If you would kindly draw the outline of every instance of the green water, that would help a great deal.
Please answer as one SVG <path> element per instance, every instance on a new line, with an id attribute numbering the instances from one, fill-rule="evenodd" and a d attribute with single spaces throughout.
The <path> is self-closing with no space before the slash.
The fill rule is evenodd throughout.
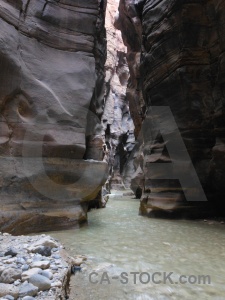
<path id="1" fill-rule="evenodd" d="M 89 226 L 79 229 L 49 233 L 61 241 L 72 255 L 83 254 L 88 256 L 87 265 L 83 272 L 75 275 L 72 281 L 73 285 L 71 300 L 82 300 L 89 299 L 95 300 L 108 299 L 150 299 L 154 300 L 177 299 L 186 299 L 190 300 L 201 299 L 209 299 L 220 300 L 225 299 L 225 225 L 219 224 L 210 224 L 198 221 L 150 219 L 138 216 L 139 201 L 131 197 L 118 195 L 112 195 L 106 209 L 90 211 L 89 216 Z M 179 284 L 167 282 L 156 284 L 149 280 L 148 275 L 142 275 L 142 281 L 147 283 L 140 283 L 138 274 L 136 285 L 134 281 L 134 276 L 129 272 L 146 272 L 151 275 L 156 272 L 173 272 L 172 278 L 175 283 L 181 274 L 187 276 L 210 275 L 211 284 Z M 122 284 L 119 279 L 110 279 L 114 276 L 120 276 L 121 272 L 126 272 L 128 276 L 128 284 Z M 91 279 L 98 280 L 99 284 L 94 284 L 89 281 L 89 275 L 94 269 L 98 274 Z M 107 272 L 107 280 L 100 284 L 102 272 Z M 156 281 L 163 278 L 163 274 L 155 277 Z"/>

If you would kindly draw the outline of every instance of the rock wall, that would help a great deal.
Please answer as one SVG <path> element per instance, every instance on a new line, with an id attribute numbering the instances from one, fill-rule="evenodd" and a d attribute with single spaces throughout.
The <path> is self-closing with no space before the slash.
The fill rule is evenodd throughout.
<path id="1" fill-rule="evenodd" d="M 1 134 L 0 141 L 0 161 L 1 165 L 0 176 L 0 229 L 16 234 L 23 232 L 29 232 L 58 229 L 76 225 L 86 221 L 87 201 L 95 198 L 107 178 L 107 164 L 100 159 L 102 149 L 97 156 L 95 151 L 91 151 L 89 137 L 96 135 L 96 130 L 100 125 L 100 117 L 103 111 L 103 105 L 102 88 L 104 76 L 105 36 L 104 26 L 105 0 L 61 0 L 57 1 L 35 0 L 2 0 L 0 4 L 0 83 Z M 95 125 L 91 126 L 90 119 L 95 119 Z"/>
<path id="2" fill-rule="evenodd" d="M 128 175 L 124 180 L 122 176 L 125 164 L 135 144 L 134 129 L 133 121 L 131 117 L 129 105 L 129 100 L 126 93 L 130 75 L 127 60 L 127 49 L 123 42 L 120 31 L 116 28 L 115 23 L 118 13 L 118 1 L 114 0 L 108 0 L 106 12 L 106 18 L 107 48 L 107 59 L 105 65 L 105 103 L 104 112 L 102 118 L 102 134 L 104 142 L 104 159 L 109 165 L 109 187 L 116 189 L 122 189 L 128 184 L 129 180 Z"/>
<path id="3" fill-rule="evenodd" d="M 127 48 L 127 52 L 126 56 L 128 64 L 130 77 L 129 75 L 126 93 L 126 97 L 129 103 L 129 108 L 135 127 L 134 133 L 135 137 L 135 145 L 125 165 L 123 172 L 123 178 L 127 185 L 131 183 L 132 190 L 135 192 L 139 185 L 140 177 L 142 177 L 142 171 L 137 167 L 135 162 L 139 161 L 141 153 L 139 149 L 142 144 L 142 137 L 141 128 L 146 108 L 142 94 L 142 90 L 140 84 L 140 72 L 139 68 L 140 64 L 141 47 L 142 35 L 142 27 L 140 18 L 134 2 L 121 0 L 119 4 L 119 13 L 117 16 L 115 23 L 116 28 L 121 31 L 122 35 L 123 41 Z"/>
<path id="4" fill-rule="evenodd" d="M 143 192 L 140 213 L 149 216 L 200 216 L 210 214 L 224 214 L 224 208 L 223 197 L 225 184 L 224 137 L 224 77 L 224 53 L 225 41 L 223 33 L 225 29 L 225 5 L 223 1 L 217 0 L 198 1 L 162 0 L 158 1 L 150 0 L 121 0 L 120 5 L 121 20 L 126 20 L 129 25 L 120 27 L 124 37 L 131 49 L 135 43 L 141 51 L 140 68 L 140 81 L 146 108 L 145 120 L 142 124 L 142 134 L 143 142 L 136 155 L 135 164 L 136 175 L 134 181 L 140 185 Z M 189 172 L 189 167 L 192 163 L 207 197 L 208 202 L 189 201 L 185 199 L 180 181 L 176 178 L 170 179 L 165 175 L 168 164 L 178 163 L 170 150 L 178 139 L 172 140 L 176 130 L 170 126 L 169 116 L 165 115 L 163 120 L 164 128 L 164 133 L 157 127 L 152 127 L 152 121 L 159 122 L 159 115 L 151 111 L 154 106 L 169 107 L 190 158 L 190 161 L 182 161 L 182 156 L 178 149 L 174 150 L 178 155 L 179 162 L 184 174 Z M 153 163 L 162 163 L 161 172 L 152 174 L 151 170 L 155 168 Z M 139 19 L 141 23 L 142 38 L 140 47 L 140 35 L 135 34 L 140 30 Z M 189 191 L 193 198 L 196 192 L 191 185 Z"/>
<path id="5" fill-rule="evenodd" d="M 117 29 L 121 31 L 122 35 L 123 41 L 127 48 L 127 54 L 126 56 L 129 68 L 130 77 L 129 77 L 127 89 L 126 96 L 129 102 L 129 106 L 132 118 L 134 122 L 135 126 L 135 136 L 137 140 L 140 132 L 143 119 L 145 111 L 145 104 L 142 96 L 142 92 L 140 84 L 140 74 L 139 70 L 141 49 L 142 33 L 142 28 L 141 21 L 139 17 L 138 12 L 136 8 L 136 1 L 131 1 L 121 0 L 119 6 L 119 13 L 116 19 L 115 25 Z"/>

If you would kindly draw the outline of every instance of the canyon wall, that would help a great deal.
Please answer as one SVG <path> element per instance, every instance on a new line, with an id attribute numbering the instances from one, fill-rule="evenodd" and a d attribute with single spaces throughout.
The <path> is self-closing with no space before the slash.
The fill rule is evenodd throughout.
<path id="1" fill-rule="evenodd" d="M 224 53 L 225 41 L 224 37 L 225 23 L 225 3 L 220 0 L 195 1 L 165 0 L 120 0 L 120 20 L 124 22 L 120 27 L 123 33 L 123 37 L 128 46 L 128 53 L 141 51 L 139 70 L 136 77 L 141 87 L 146 108 L 139 136 L 139 147 L 133 155 L 135 171 L 133 182 L 134 191 L 139 186 L 142 191 L 140 213 L 149 216 L 188 216 L 197 217 L 210 214 L 224 214 L 223 194 L 225 185 L 224 136 L 225 131 L 224 100 L 225 76 Z M 192 177 L 191 165 L 193 167 L 201 184 L 196 187 Z M 190 177 L 189 183 L 185 186 L 181 183 L 178 173 L 183 176 Z M 207 200 L 198 198 L 198 191 L 203 187 Z M 167 109 L 168 114 L 164 114 L 161 109 Z M 184 192 L 189 193 L 189 199 L 185 197 Z M 140 103 L 135 108 L 141 110 Z M 129 104 L 134 106 L 134 99 Z"/>
<path id="2" fill-rule="evenodd" d="M 126 53 L 127 53 L 127 49 L 123 42 L 120 31 L 116 27 L 115 23 L 117 18 L 119 1 L 113 0 L 108 0 L 106 12 L 106 20 L 105 24 L 107 36 L 107 59 L 105 65 L 105 104 L 102 119 L 102 135 L 104 142 L 104 160 L 108 163 L 110 170 L 109 169 L 108 188 L 117 189 L 122 189 L 130 183 L 130 177 L 128 176 L 122 177 L 124 167 L 129 156 L 135 144 L 134 127 L 133 121 L 131 117 L 129 106 L 129 100 L 126 94 L 128 82 L 129 82 L 129 72 Z"/>
<path id="3" fill-rule="evenodd" d="M 104 16 L 107 2 L 103 0 L 61 0 L 57 1 L 33 0 L 2 0 L 0 4 L 0 83 L 1 134 L 0 141 L 0 158 L 1 162 L 0 179 L 0 230 L 16 234 L 47 230 L 55 230 L 80 224 L 86 221 L 87 207 L 86 202 L 96 198 L 107 177 L 107 164 L 103 162 L 102 139 L 96 141 L 93 147 L 92 137 L 96 137 L 101 129 L 101 117 L 104 106 L 104 65 L 106 53 L 106 45 L 104 23 Z"/>
<path id="4" fill-rule="evenodd" d="M 141 22 L 134 2 L 130 1 L 120 1 L 118 9 L 118 13 L 115 20 L 115 25 L 117 29 L 121 31 L 123 41 L 126 47 L 127 47 L 126 58 L 129 70 L 129 75 L 126 92 L 126 99 L 128 100 L 130 113 L 135 127 L 134 132 L 135 140 L 135 144 L 127 159 L 122 173 L 124 182 L 127 187 L 132 183 L 132 188 L 135 193 L 139 185 L 139 182 L 142 177 L 142 170 L 138 166 L 143 153 L 139 150 L 142 144 L 142 136 L 141 129 L 146 107 L 142 96 L 142 92 L 140 84 L 140 74 L 139 70 L 141 50 L 142 30 Z"/>

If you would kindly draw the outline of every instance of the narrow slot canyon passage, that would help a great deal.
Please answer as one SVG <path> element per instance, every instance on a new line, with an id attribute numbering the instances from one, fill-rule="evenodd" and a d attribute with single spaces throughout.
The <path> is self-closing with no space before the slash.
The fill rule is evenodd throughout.
<path id="1" fill-rule="evenodd" d="M 225 3 L 220 0 L 191 1 L 165 0 L 0 0 L 0 239 L 0 300 L 176 300 L 225 300 L 225 138 Z"/>
<path id="2" fill-rule="evenodd" d="M 204 209 L 191 205 L 187 206 L 182 199 L 177 200 L 180 186 L 176 180 L 164 180 L 164 183 L 156 178 L 156 181 L 149 182 L 147 162 L 156 162 L 167 163 L 171 157 L 165 148 L 163 137 L 158 135 L 153 142 L 148 136 L 153 134 L 149 130 L 155 131 L 148 119 L 146 106 L 140 86 L 140 57 L 142 34 L 140 12 L 143 8 L 144 1 L 120 1 L 108 0 L 106 11 L 106 18 L 107 58 L 105 64 L 106 78 L 105 107 L 102 119 L 103 132 L 105 133 L 104 160 L 110 165 L 109 176 L 105 189 L 107 193 L 110 189 L 110 194 L 106 194 L 107 203 L 105 209 L 96 209 L 88 211 L 88 225 L 79 229 L 55 232 L 48 232 L 55 238 L 61 241 L 70 255 L 78 254 L 84 255 L 88 258 L 71 277 L 69 299 L 90 300 L 94 299 L 159 300 L 225 299 L 224 279 L 225 275 L 224 249 L 225 243 L 223 222 L 212 220 L 214 208 L 204 203 Z M 159 213 L 160 219 L 144 218 L 140 215 L 157 216 Z M 204 220 L 184 220 L 185 216 L 192 219 L 210 217 Z M 183 275 L 184 283 L 179 281 Z"/>

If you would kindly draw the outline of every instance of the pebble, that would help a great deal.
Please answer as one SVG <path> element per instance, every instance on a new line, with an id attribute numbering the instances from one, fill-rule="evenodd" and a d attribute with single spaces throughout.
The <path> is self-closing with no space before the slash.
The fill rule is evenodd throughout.
<path id="1" fill-rule="evenodd" d="M 56 252 L 60 249 L 56 248 L 52 248 L 53 253 L 54 252 Z"/>
<path id="2" fill-rule="evenodd" d="M 20 265 L 26 264 L 26 260 L 25 259 L 21 257 L 17 257 L 16 262 L 18 264 L 22 264 Z"/>
<path id="3" fill-rule="evenodd" d="M 11 255 L 13 257 L 17 256 L 18 252 L 13 248 L 9 248 L 8 251 L 6 251 L 4 255 L 6 256 Z"/>
<path id="4" fill-rule="evenodd" d="M 17 286 L 21 284 L 21 280 L 16 280 L 16 282 L 15 280 L 13 284 L 16 286 Z"/>
<path id="5" fill-rule="evenodd" d="M 0 276 L 5 269 L 5 266 L 0 266 Z"/>
<path id="6" fill-rule="evenodd" d="M 14 300 L 15 298 L 14 297 L 10 295 L 6 295 L 5 297 L 4 295 L 4 298 L 10 300 Z"/>
<path id="7" fill-rule="evenodd" d="M 51 281 L 46 277 L 39 274 L 35 274 L 30 277 L 29 282 L 36 286 L 37 288 L 38 286 L 39 291 L 43 291 L 48 290 L 51 288 Z"/>
<path id="8" fill-rule="evenodd" d="M 32 253 L 33 259 L 33 260 L 37 261 L 38 259 L 38 261 L 42 260 L 43 256 L 41 254 L 37 253 L 33 254 Z"/>
<path id="9" fill-rule="evenodd" d="M 24 283 L 21 287 L 19 291 L 19 295 L 20 297 L 29 296 L 33 296 L 37 295 L 38 291 L 38 287 L 37 287 L 30 283 Z"/>
<path id="10" fill-rule="evenodd" d="M 23 267 L 21 268 L 23 272 L 29 270 L 29 265 L 26 264 L 21 266 Z"/>
<path id="11" fill-rule="evenodd" d="M 12 264 L 15 260 L 15 258 L 10 258 L 6 260 L 3 262 L 7 264 Z"/>
<path id="12" fill-rule="evenodd" d="M 60 281 L 56 281 L 52 283 L 51 282 L 51 287 L 62 287 L 62 283 Z"/>
<path id="13" fill-rule="evenodd" d="M 5 256 L 5 257 L 1 259 L 4 261 L 10 258 L 12 258 L 12 256 L 11 255 L 7 255 L 9 256 Z"/>
<path id="14" fill-rule="evenodd" d="M 3 242 L 0 242 L 2 247 L 0 254 L 0 299 L 8 300 L 12 300 L 16 299 L 21 300 L 32 300 L 36 296 L 40 299 L 47 299 L 55 299 L 58 289 L 62 288 L 62 283 L 69 268 L 68 264 L 60 254 L 61 248 L 62 248 L 57 241 L 46 235 L 32 237 L 22 236 L 16 238 L 8 234 L 3 234 L 2 237 Z M 69 257 L 67 258 L 71 261 Z"/>
<path id="15" fill-rule="evenodd" d="M 50 262 L 48 261 L 35 261 L 31 264 L 31 268 L 35 268 L 48 269 L 50 265 Z"/>
<path id="16" fill-rule="evenodd" d="M 55 265 L 50 265 L 51 269 L 54 270 L 58 270 L 58 267 Z"/>
<path id="17" fill-rule="evenodd" d="M 21 279 L 21 275 L 22 271 L 18 269 L 12 268 L 8 268 L 4 270 L 1 275 L 0 280 L 1 283 L 7 283 L 5 284 L 9 283 L 9 284 L 14 282 L 15 280 L 20 279 Z"/>
<path id="18" fill-rule="evenodd" d="M 21 278 L 22 276 L 22 281 L 28 280 L 32 275 L 37 274 L 41 271 L 43 270 L 39 268 L 31 268 L 33 269 L 29 269 L 29 270 L 22 273 Z"/>
<path id="19" fill-rule="evenodd" d="M 35 243 L 33 243 L 29 248 L 28 246 L 28 251 L 36 253 L 36 250 L 42 246 L 49 247 L 50 249 L 58 247 L 57 246 L 57 242 L 53 240 L 49 237 L 43 237 L 43 238 L 39 240 Z"/>
<path id="20" fill-rule="evenodd" d="M 57 254 L 53 254 L 52 257 L 52 258 L 57 259 L 61 259 L 61 256 Z"/>
<path id="21" fill-rule="evenodd" d="M 40 247 L 35 247 L 32 251 L 41 255 L 44 256 L 48 257 L 51 256 L 51 248 L 47 246 L 38 246 Z"/>
<path id="22" fill-rule="evenodd" d="M 19 292 L 19 288 L 11 284 L 8 284 L 0 283 L 0 297 L 7 295 L 11 295 L 15 298 L 17 299 L 18 297 Z"/>
<path id="23" fill-rule="evenodd" d="M 47 270 L 42 270 L 44 271 L 40 271 L 39 274 L 46 277 L 51 280 L 53 277 L 53 275 L 51 271 Z"/>
<path id="24" fill-rule="evenodd" d="M 32 259 L 27 259 L 27 264 L 28 264 L 32 263 Z"/>
<path id="25" fill-rule="evenodd" d="M 163 242 L 164 245 L 171 246 L 171 244 L 167 242 Z"/>
<path id="26" fill-rule="evenodd" d="M 60 265 L 61 264 L 61 260 L 55 260 L 55 263 L 56 265 Z"/>
<path id="27" fill-rule="evenodd" d="M 80 257 L 73 259 L 72 263 L 76 266 L 79 266 L 83 263 L 84 259 Z"/>
<path id="28" fill-rule="evenodd" d="M 71 271 L 74 275 L 76 272 L 80 272 L 81 271 L 81 267 L 79 266 L 75 266 L 75 265 L 71 267 Z"/>

